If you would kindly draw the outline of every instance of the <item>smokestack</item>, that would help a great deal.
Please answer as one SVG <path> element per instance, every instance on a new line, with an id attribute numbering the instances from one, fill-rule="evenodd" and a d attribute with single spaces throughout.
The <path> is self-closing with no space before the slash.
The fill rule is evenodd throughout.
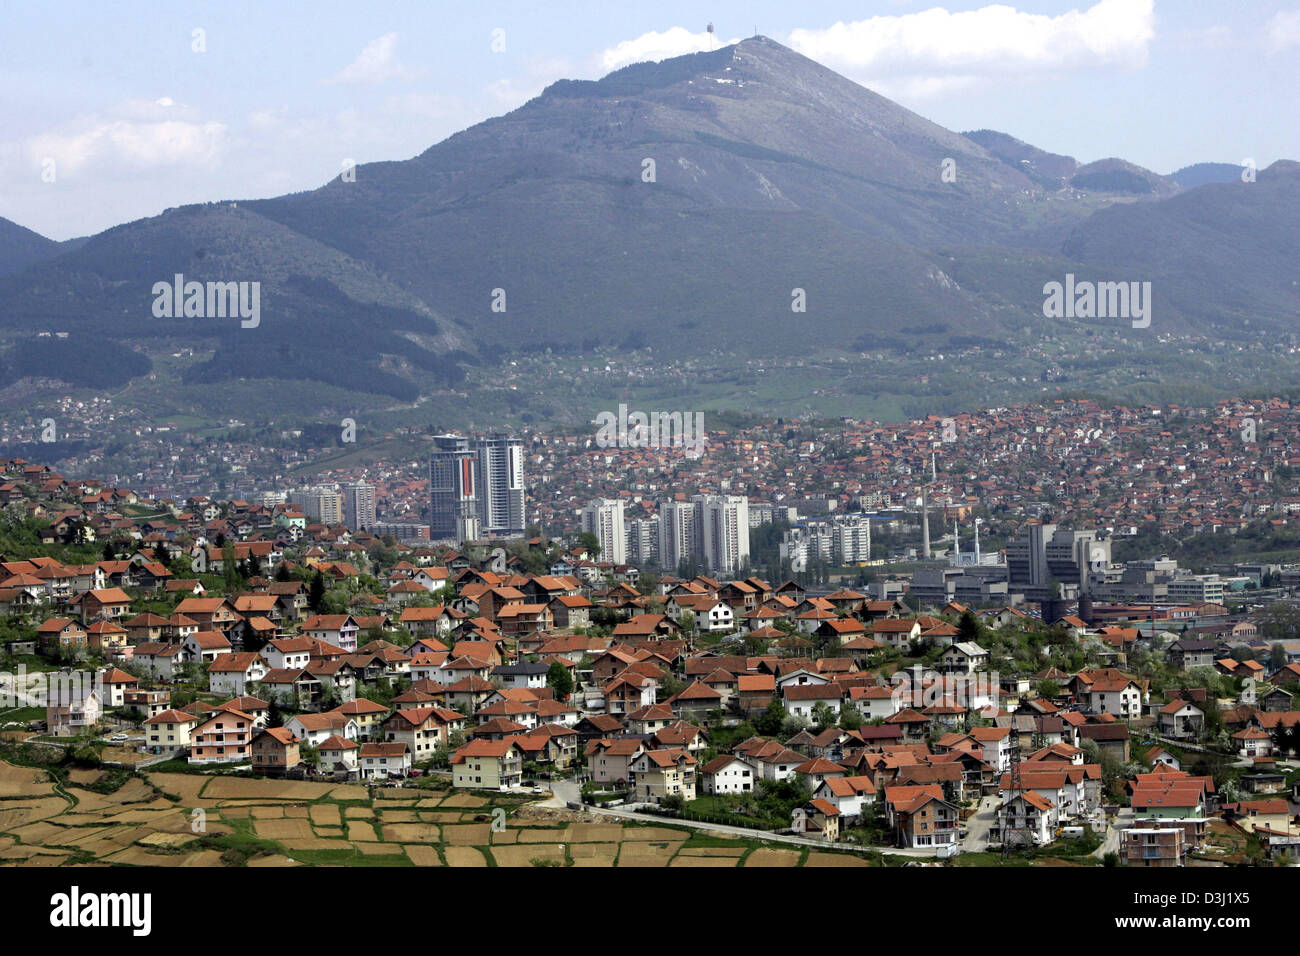
<path id="1" fill-rule="evenodd" d="M 928 517 L 928 488 L 922 485 L 922 530 L 923 558 L 927 560 L 931 558 L 931 552 L 930 537 Z"/>

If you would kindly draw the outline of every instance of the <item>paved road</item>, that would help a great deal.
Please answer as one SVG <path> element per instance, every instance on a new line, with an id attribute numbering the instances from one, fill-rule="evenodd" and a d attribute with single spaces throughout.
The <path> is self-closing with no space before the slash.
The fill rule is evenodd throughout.
<path id="1" fill-rule="evenodd" d="M 963 852 L 981 852 L 987 850 L 989 832 L 996 823 L 999 800 L 996 794 L 982 797 L 977 807 L 976 813 L 964 823 L 968 831 L 961 845 Z"/>
<path id="2" fill-rule="evenodd" d="M 1113 818 L 1109 818 L 1102 845 L 1090 855 L 1100 859 L 1107 853 L 1118 853 L 1120 849 L 1121 837 L 1121 831 L 1132 827 L 1135 822 L 1134 814 L 1131 808 L 1123 808 Z"/>
<path id="3" fill-rule="evenodd" d="M 837 848 L 846 849 L 855 845 L 829 843 L 824 840 L 743 827 L 659 816 L 622 808 L 605 808 L 594 806 L 583 806 L 583 812 L 629 820 L 650 825 L 663 825 L 689 828 L 729 837 L 760 840 L 824 850 Z M 580 802 L 580 785 L 571 781 L 553 781 L 551 785 L 553 796 L 541 803 L 542 807 L 561 809 L 571 802 Z M 861 847 L 886 853 L 917 858 L 934 858 L 934 850 L 905 849 L 881 846 Z"/>

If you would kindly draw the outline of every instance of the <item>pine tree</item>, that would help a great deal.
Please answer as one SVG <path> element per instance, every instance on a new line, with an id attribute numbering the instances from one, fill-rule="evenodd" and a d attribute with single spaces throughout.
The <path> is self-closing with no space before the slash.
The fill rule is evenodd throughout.
<path id="1" fill-rule="evenodd" d="M 309 606 L 313 612 L 320 613 L 324 602 L 326 590 L 322 575 L 318 570 L 311 582 L 308 600 Z"/>

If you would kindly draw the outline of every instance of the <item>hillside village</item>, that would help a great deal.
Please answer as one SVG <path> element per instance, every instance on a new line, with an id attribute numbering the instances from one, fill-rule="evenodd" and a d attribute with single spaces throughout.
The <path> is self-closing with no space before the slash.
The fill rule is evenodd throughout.
<path id="1" fill-rule="evenodd" d="M 513 792 L 593 811 L 651 814 L 850 846 L 931 855 L 1058 852 L 1137 866 L 1174 866 L 1231 857 L 1260 862 L 1293 862 L 1299 854 L 1300 662 L 1229 653 L 1234 625 L 1187 633 L 1111 623 L 1092 628 L 1076 616 L 1045 622 L 1014 607 L 911 607 L 844 588 L 817 594 L 792 580 L 641 577 L 635 567 L 603 564 L 585 548 L 530 537 L 501 557 L 408 545 L 310 521 L 295 505 L 145 500 L 130 491 L 68 480 L 46 467 L 5 460 L 5 546 L 29 551 L 0 560 L 6 741 L 64 745 L 107 765 L 388 784 L 436 775 L 454 790 Z M 1198 606 L 1180 616 L 1227 618 L 1227 608 Z"/>

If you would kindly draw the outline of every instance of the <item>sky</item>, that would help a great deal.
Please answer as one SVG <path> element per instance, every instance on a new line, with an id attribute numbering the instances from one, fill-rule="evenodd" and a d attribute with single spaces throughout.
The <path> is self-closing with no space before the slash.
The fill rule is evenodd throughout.
<path id="1" fill-rule="evenodd" d="M 1300 160 L 1300 0 L 1013 0 L 1009 3 L 878 0 L 874 2 L 727 0 L 633 4 L 563 0 L 539 2 L 334 2 L 136 0 L 124 5 L 64 0 L 56 5 L 7 3 L 0 14 L 0 215 L 57 240 L 86 235 L 186 203 L 267 197 L 319 187 L 347 164 L 410 158 L 461 129 L 518 107 L 558 78 L 596 78 L 627 63 L 699 51 L 761 32 L 952 130 L 995 129 L 1084 162 L 1116 155 L 1164 174 L 1197 162 Z"/>

